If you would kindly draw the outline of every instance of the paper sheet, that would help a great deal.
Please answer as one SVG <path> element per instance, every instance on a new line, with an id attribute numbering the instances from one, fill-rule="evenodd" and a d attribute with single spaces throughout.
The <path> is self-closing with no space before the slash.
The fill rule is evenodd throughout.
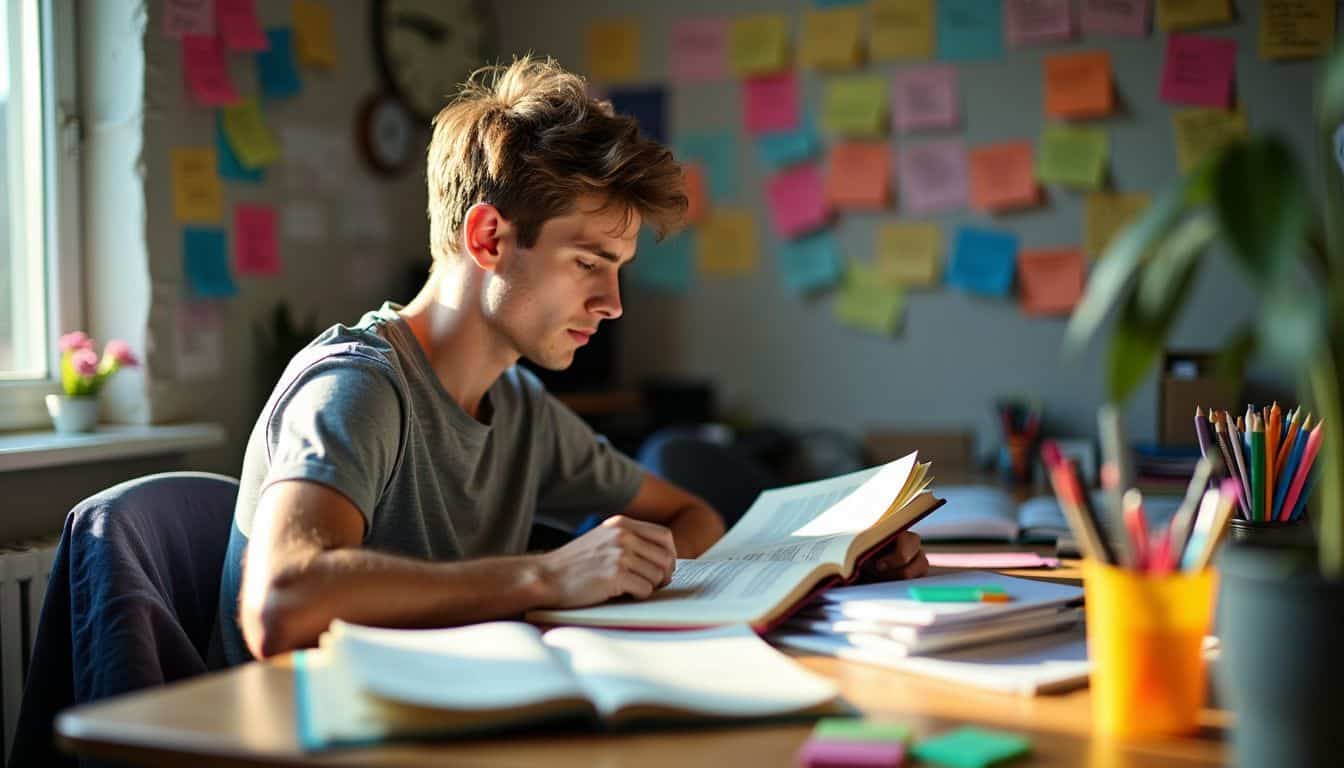
<path id="1" fill-rule="evenodd" d="M 589 75 L 596 80 L 607 82 L 627 82 L 639 78 L 642 53 L 639 26 L 634 20 L 618 19 L 595 22 L 589 26 L 586 35 L 586 63 Z"/>
<path id="2" fill-rule="evenodd" d="M 671 66 L 672 78 L 676 82 L 719 81 L 728 79 L 728 51 L 729 29 L 727 20 L 722 18 L 683 19 L 673 25 L 671 36 Z"/>
<path id="3" fill-rule="evenodd" d="M 936 285 L 940 279 L 943 242 L 942 233 L 937 224 L 924 222 L 887 222 L 879 225 L 874 270 L 876 278 L 885 285 L 916 287 L 930 287 Z"/>
<path id="4" fill-rule="evenodd" d="M 875 61 L 918 59 L 928 59 L 933 57 L 936 45 L 934 0 L 871 0 L 869 7 L 869 49 L 871 58 Z"/>
<path id="5" fill-rule="evenodd" d="M 940 0 L 937 4 L 937 20 L 938 58 L 947 61 L 958 61 L 999 58 L 1003 52 L 1001 3 L 981 0 Z"/>
<path id="6" fill-rule="evenodd" d="M 349 137 L 319 124 L 284 122 L 279 129 L 283 171 L 286 187 L 293 191 L 309 193 L 315 190 L 332 192 L 346 188 L 353 173 L 352 163 L 353 153 Z"/>
<path id="7" fill-rule="evenodd" d="M 224 369 L 224 327 L 221 309 L 216 302 L 182 300 L 176 305 L 174 342 L 175 380 L 181 382 L 218 380 Z"/>
<path id="8" fill-rule="evenodd" d="M 269 44 L 267 38 L 258 21 L 255 6 L 255 0 L 215 0 L 215 14 L 218 32 L 226 48 L 232 51 L 265 51 Z"/>
<path id="9" fill-rule="evenodd" d="M 1139 38 L 1144 38 L 1148 36 L 1151 5 L 1150 0 L 1081 0 L 1080 19 L 1083 37 L 1103 36 Z"/>
<path id="10" fill-rule="evenodd" d="M 993 297 L 1007 297 L 1012 290 L 1018 244 L 1016 234 L 991 230 L 964 227 L 958 230 L 946 280 L 949 284 L 967 293 Z"/>
<path id="11" fill-rule="evenodd" d="M 296 68 L 293 47 L 292 30 L 288 28 L 271 28 L 266 30 L 268 49 L 256 54 L 258 84 L 265 99 L 284 99 L 297 95 L 302 89 L 302 84 Z"/>
<path id="12" fill-rule="evenodd" d="M 960 139 L 948 139 L 907 145 L 898 155 L 897 168 L 900 180 L 900 205 L 903 210 L 916 215 L 924 215 L 965 207 L 968 193 L 967 158 L 964 146 Z"/>
<path id="13" fill-rule="evenodd" d="M 881 76 L 865 75 L 850 75 L 829 80 L 825 87 L 822 123 L 825 130 L 832 134 L 844 136 L 879 136 L 885 133 L 887 95 L 885 79 Z"/>
<path id="14" fill-rule="evenodd" d="M 1075 27 L 1072 8 L 1072 0 L 1003 0 L 1003 20 L 1006 40 L 1011 48 L 1020 48 L 1047 43 L 1065 42 L 1073 39 Z"/>
<path id="15" fill-rule="evenodd" d="M 746 132 L 751 135 L 794 130 L 799 127 L 799 87 L 796 73 L 791 71 L 780 73 L 747 78 L 743 84 L 745 104 L 744 121 Z"/>
<path id="16" fill-rule="evenodd" d="M 318 0 L 293 0 L 292 10 L 295 48 L 300 61 L 311 66 L 327 68 L 336 68 L 338 56 L 332 26 L 332 10 L 327 4 Z"/>
<path id="17" fill-rule="evenodd" d="M 281 213 L 281 230 L 286 239 L 302 242 L 317 242 L 325 239 L 328 231 L 327 217 L 324 209 L 319 203 L 309 200 L 292 200 L 285 203 Z"/>
<path id="18" fill-rule="evenodd" d="M 274 275 L 282 272 L 278 245 L 276 213 L 273 207 L 266 205 L 240 203 L 235 206 L 233 235 L 235 256 L 234 263 L 239 274 Z"/>
<path id="19" fill-rule="evenodd" d="M 887 205 L 890 197 L 891 146 L 884 142 L 841 142 L 833 146 L 828 158 L 827 181 L 827 197 L 836 208 L 881 209 Z"/>
<path id="20" fill-rule="evenodd" d="M 806 164 L 785 170 L 771 177 L 767 182 L 766 194 L 770 208 L 773 232 L 783 238 L 794 238 L 825 226 L 831 217 L 832 211 L 825 194 L 825 186 L 821 169 L 815 164 Z"/>
<path id="21" fill-rule="evenodd" d="M 1232 105 L 1237 41 L 1231 38 L 1172 34 L 1167 42 L 1160 92 L 1161 99 L 1166 103 L 1226 108 Z"/>
<path id="22" fill-rule="evenodd" d="M 1335 40 L 1336 16 L 1336 0 L 1264 0 L 1260 5 L 1261 10 L 1259 44 L 1261 57 L 1268 60 L 1318 57 L 1328 54 Z"/>
<path id="23" fill-rule="evenodd" d="M 892 78 L 892 107 L 894 122 L 898 130 L 906 132 L 930 129 L 956 128 L 959 123 L 959 101 L 957 93 L 957 80 L 955 67 L 939 65 L 898 71 Z"/>
<path id="24" fill-rule="evenodd" d="M 756 219 L 750 210 L 717 208 L 698 229 L 695 240 L 698 247 L 697 266 L 701 274 L 717 277 L 743 276 L 754 272 L 758 269 L 759 251 Z"/>
<path id="25" fill-rule="evenodd" d="M 971 205 L 978 210 L 989 212 L 1014 210 L 1039 205 L 1040 191 L 1034 176 L 1033 147 L 1029 141 L 1010 141 L 973 148 L 969 153 Z"/>
<path id="26" fill-rule="evenodd" d="M 239 96 L 230 78 L 222 44 L 218 38 L 184 35 L 181 42 L 184 76 L 193 97 L 198 104 L 209 107 L 228 105 L 238 102 Z"/>
<path id="27" fill-rule="evenodd" d="M 1070 313 L 1082 297 L 1086 275 L 1083 255 L 1081 249 L 1076 248 L 1023 250 L 1018 257 L 1019 280 L 1021 287 L 1021 303 L 1024 312 L 1030 315 L 1066 315 Z"/>
<path id="28" fill-rule="evenodd" d="M 801 61 L 808 67 L 823 70 L 836 70 L 853 69 L 859 65 L 861 53 L 861 29 L 863 13 L 861 8 L 840 7 L 805 11 L 803 15 L 801 50 Z"/>
<path id="29" fill-rule="evenodd" d="M 782 244 L 780 251 L 779 265 L 785 287 L 792 293 L 803 294 L 828 288 L 836 284 L 841 277 L 842 265 L 837 244 L 833 232 L 819 232 L 800 239 Z"/>
<path id="30" fill-rule="evenodd" d="M 174 207 L 174 216 L 179 222 L 202 223 L 219 223 L 223 216 L 223 190 L 217 170 L 215 150 L 207 148 L 174 148 L 171 155 Z"/>
<path id="31" fill-rule="evenodd" d="M 1103 117 L 1112 113 L 1114 104 L 1110 53 L 1106 51 L 1088 51 L 1048 56 L 1045 60 L 1045 114 L 1050 117 L 1071 119 Z"/>
<path id="32" fill-rule="evenodd" d="M 236 295 L 238 290 L 231 273 L 226 246 L 226 233 L 221 228 L 183 228 L 183 273 L 192 297 L 199 299 L 223 299 Z"/>

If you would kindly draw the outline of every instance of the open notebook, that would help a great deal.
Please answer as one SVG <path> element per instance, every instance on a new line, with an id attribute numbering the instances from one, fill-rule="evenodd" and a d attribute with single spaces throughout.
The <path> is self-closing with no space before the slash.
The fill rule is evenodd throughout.
<path id="1" fill-rule="evenodd" d="M 939 486 L 939 494 L 946 500 L 944 506 L 911 528 L 926 541 L 971 540 L 1053 544 L 1060 538 L 1071 535 L 1059 504 L 1053 496 L 1037 496 L 1018 503 L 1011 492 L 999 487 L 984 485 Z M 1154 496 L 1145 498 L 1145 511 L 1151 522 L 1167 520 L 1179 505 L 1180 497 Z M 1106 502 L 1103 492 L 1098 490 L 1092 492 L 1093 504 L 1099 507 Z"/>

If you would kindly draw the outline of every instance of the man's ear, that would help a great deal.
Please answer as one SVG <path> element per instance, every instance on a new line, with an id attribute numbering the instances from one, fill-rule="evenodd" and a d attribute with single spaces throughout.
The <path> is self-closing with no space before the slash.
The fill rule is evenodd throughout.
<path id="1" fill-rule="evenodd" d="M 488 203 L 476 203 L 469 209 L 463 222 L 463 241 L 466 254 L 480 269 L 492 271 L 498 267 L 500 260 L 500 241 L 510 225 L 495 207 Z"/>

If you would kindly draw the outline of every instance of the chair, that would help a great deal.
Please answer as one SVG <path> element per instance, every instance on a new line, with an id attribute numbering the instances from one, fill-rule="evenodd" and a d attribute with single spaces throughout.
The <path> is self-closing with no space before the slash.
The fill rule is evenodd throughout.
<path id="1" fill-rule="evenodd" d="M 55 714 L 66 707 L 203 673 L 217 610 L 221 572 L 238 490 L 236 479 L 200 472 L 174 472 L 148 476 L 122 483 L 81 501 L 67 516 L 43 603 L 9 766 L 79 764 L 54 747 L 52 726 Z"/>
<path id="2" fill-rule="evenodd" d="M 714 434 L 688 427 L 670 427 L 655 433 L 641 447 L 637 459 L 647 470 L 701 497 L 720 513 L 726 527 L 731 527 L 742 515 L 761 492 L 778 484 L 767 468 L 746 452 L 707 436 Z"/>

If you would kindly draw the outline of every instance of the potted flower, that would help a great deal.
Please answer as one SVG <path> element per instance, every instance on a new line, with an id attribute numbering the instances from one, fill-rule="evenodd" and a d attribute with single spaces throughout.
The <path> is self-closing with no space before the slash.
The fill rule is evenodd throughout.
<path id="1" fill-rule="evenodd" d="M 1231 361 L 1242 361 L 1257 351 L 1296 378 L 1302 402 L 1319 417 L 1326 434 L 1314 469 L 1318 474 L 1313 512 L 1317 540 L 1312 548 L 1227 546 L 1219 559 L 1221 590 L 1218 622 L 1224 650 L 1217 670 L 1224 694 L 1237 715 L 1233 737 L 1238 765 L 1336 765 L 1335 741 L 1344 720 L 1333 683 L 1344 677 L 1344 547 L 1344 327 L 1344 48 L 1333 53 L 1323 73 L 1317 104 L 1319 155 L 1310 167 L 1323 171 L 1324 201 L 1313 201 L 1299 161 L 1285 143 L 1275 137 L 1259 137 L 1226 146 L 1160 195 L 1144 214 L 1115 239 L 1095 269 L 1067 330 L 1066 346 L 1076 351 L 1091 340 L 1118 306 L 1108 354 L 1107 380 L 1111 400 L 1119 402 L 1131 394 L 1154 364 L 1210 245 L 1219 240 L 1261 298 L 1257 317 L 1232 337 L 1227 352 Z"/>
<path id="2" fill-rule="evenodd" d="M 98 409 L 98 394 L 107 378 L 121 368 L 138 366 L 138 360 L 124 341 L 112 340 L 106 344 L 101 357 L 96 353 L 94 341 L 83 332 L 75 331 L 64 335 L 59 339 L 61 381 L 62 393 L 46 395 L 46 403 L 57 433 L 74 433 L 91 431 L 97 423 Z"/>

